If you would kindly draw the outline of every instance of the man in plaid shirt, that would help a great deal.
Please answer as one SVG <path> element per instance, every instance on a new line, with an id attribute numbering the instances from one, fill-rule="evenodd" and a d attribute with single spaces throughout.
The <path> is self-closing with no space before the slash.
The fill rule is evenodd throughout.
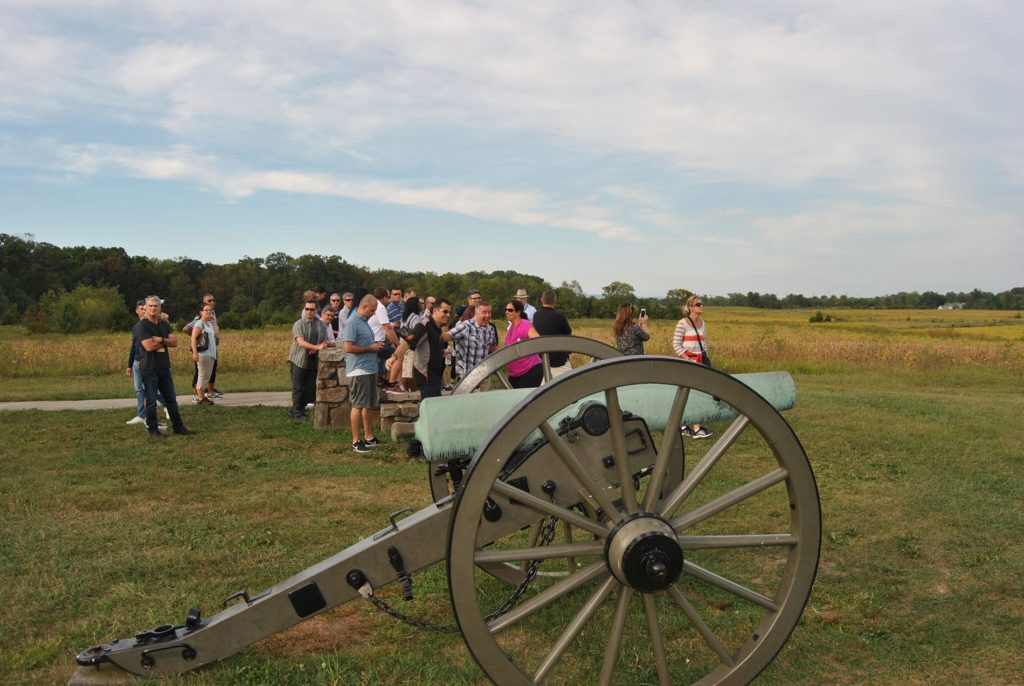
<path id="1" fill-rule="evenodd" d="M 490 323 L 492 311 L 490 303 L 481 302 L 475 306 L 474 318 L 461 321 L 449 330 L 458 352 L 456 359 L 456 371 L 461 379 L 468 373 L 488 355 L 497 349 L 497 336 L 494 328 Z"/>

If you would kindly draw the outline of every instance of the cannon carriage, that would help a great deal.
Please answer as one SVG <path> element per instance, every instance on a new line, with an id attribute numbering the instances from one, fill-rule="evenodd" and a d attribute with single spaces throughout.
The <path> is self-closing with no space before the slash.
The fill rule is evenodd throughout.
<path id="1" fill-rule="evenodd" d="M 820 510 L 813 474 L 801 444 L 779 412 L 795 404 L 795 386 L 785 372 L 733 376 L 668 357 L 618 357 L 581 339 L 541 337 L 494 356 L 451 397 L 423 401 L 415 435 L 429 464 L 433 503 L 286 580 L 257 594 L 240 593 L 235 604 L 208 619 L 191 610 L 182 625 L 167 625 L 82 651 L 76 660 L 83 666 L 112 666 L 139 675 L 183 673 L 215 662 L 261 639 L 352 599 L 375 596 L 375 590 L 444 560 L 452 610 L 467 647 L 487 677 L 497 684 L 622 683 L 642 678 L 665 684 L 747 684 L 768 665 L 789 637 L 802 612 L 815 578 L 820 544 Z M 594 361 L 535 389 L 472 390 L 500 372 L 509 356 L 573 350 Z M 695 422 L 729 422 L 698 459 L 688 458 L 678 427 Z M 451 466 L 469 459 L 453 486 Z"/>

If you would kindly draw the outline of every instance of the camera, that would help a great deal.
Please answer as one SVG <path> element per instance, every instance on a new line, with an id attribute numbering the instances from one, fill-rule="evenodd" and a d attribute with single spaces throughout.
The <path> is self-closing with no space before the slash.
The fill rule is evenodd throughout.
<path id="1" fill-rule="evenodd" d="M 641 307 L 639 315 L 641 317 L 646 317 L 647 315 L 646 309 Z"/>

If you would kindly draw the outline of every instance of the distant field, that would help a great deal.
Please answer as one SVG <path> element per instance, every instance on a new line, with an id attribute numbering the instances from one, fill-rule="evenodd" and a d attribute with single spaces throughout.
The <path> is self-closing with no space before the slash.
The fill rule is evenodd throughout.
<path id="1" fill-rule="evenodd" d="M 769 310 L 749 308 L 714 308 L 707 313 L 710 351 L 716 365 L 734 373 L 769 368 L 811 373 L 859 370 L 947 371 L 952 374 L 1005 372 L 1024 373 L 1024 321 L 1018 312 L 906 310 L 822 310 L 836 321 L 811 324 L 808 320 L 817 310 Z M 123 374 L 128 352 L 128 333 L 95 333 L 65 336 L 54 334 L 28 336 L 20 327 L 0 327 L 0 401 L 100 397 L 128 397 L 132 391 Z M 287 390 L 289 382 L 285 363 L 291 328 L 280 325 L 258 330 L 224 331 L 219 375 L 224 390 Z M 651 354 L 672 354 L 670 341 L 675 321 L 652 321 L 652 339 L 645 348 Z M 576 333 L 613 344 L 610 320 L 580 320 L 573 323 Z M 179 391 L 188 388 L 192 363 L 184 349 L 172 353 Z"/>

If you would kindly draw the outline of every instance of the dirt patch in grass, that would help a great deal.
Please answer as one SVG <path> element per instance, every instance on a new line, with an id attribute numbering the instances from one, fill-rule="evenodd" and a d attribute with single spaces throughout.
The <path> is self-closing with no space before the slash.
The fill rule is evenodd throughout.
<path id="1" fill-rule="evenodd" d="M 367 614 L 365 608 L 356 603 L 348 603 L 303 622 L 285 631 L 261 641 L 254 646 L 254 651 L 272 658 L 294 658 L 305 654 L 338 651 L 355 656 L 360 656 L 366 654 L 369 634 L 374 624 L 373 618 Z"/>

